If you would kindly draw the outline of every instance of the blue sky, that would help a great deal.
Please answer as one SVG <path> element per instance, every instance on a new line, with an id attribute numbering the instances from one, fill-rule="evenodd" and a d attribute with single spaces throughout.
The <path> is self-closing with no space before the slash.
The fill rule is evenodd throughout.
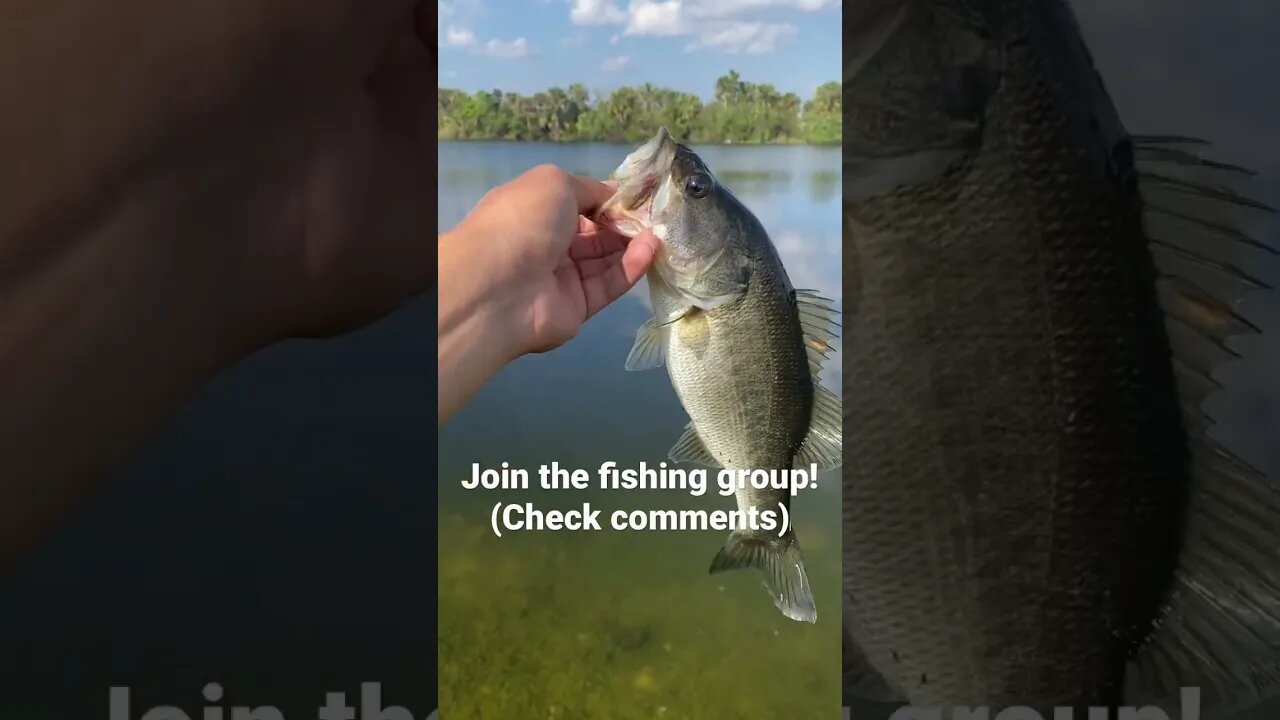
<path id="1" fill-rule="evenodd" d="M 808 98 L 819 84 L 839 78 L 841 62 L 841 0 L 439 0 L 440 85 L 468 90 L 495 89 L 527 93 L 580 81 L 591 90 L 609 91 L 616 86 L 649 82 L 710 97 L 717 77 L 734 68 L 749 82 L 766 82 Z"/>

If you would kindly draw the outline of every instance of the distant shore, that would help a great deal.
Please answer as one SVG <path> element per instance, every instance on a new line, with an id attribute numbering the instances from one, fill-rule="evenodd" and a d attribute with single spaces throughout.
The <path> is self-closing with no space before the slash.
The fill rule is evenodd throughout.
<path id="1" fill-rule="evenodd" d="M 840 83 L 832 81 L 818 86 L 808 101 L 791 92 L 780 92 L 774 85 L 746 82 L 732 69 L 716 81 L 712 99 L 706 102 L 696 94 L 659 87 L 652 84 L 619 87 L 610 92 L 590 91 L 582 84 L 551 88 L 529 95 L 498 90 L 469 92 L 453 88 L 438 88 L 438 141 L 507 141 L 577 143 L 593 142 L 635 145 L 647 140 L 662 126 L 682 141 L 698 145 L 794 145 L 839 146 L 842 126 Z"/>

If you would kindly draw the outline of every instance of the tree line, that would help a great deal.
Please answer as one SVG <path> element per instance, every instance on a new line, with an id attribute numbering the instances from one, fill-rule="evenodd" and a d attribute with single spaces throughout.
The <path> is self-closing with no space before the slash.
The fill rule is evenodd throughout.
<path id="1" fill-rule="evenodd" d="M 838 82 L 829 82 L 817 87 L 813 97 L 804 102 L 796 93 L 778 91 L 773 85 L 744 82 L 735 70 L 717 79 L 713 100 L 704 103 L 698 95 L 650 85 L 624 86 L 606 94 L 591 94 L 581 83 L 527 95 L 494 90 L 471 93 L 449 88 L 438 88 L 438 139 L 491 139 L 558 142 L 593 141 L 634 143 L 649 139 L 659 126 L 666 126 L 676 137 L 688 142 L 760 144 L 787 143 L 838 144 L 841 138 L 841 90 Z"/>

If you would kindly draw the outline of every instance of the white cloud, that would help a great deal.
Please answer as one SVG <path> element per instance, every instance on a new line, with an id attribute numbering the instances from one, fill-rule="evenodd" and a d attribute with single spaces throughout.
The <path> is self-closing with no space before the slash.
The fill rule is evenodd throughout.
<path id="1" fill-rule="evenodd" d="M 702 32 L 697 40 L 686 47 L 687 52 L 705 48 L 713 49 L 730 54 L 767 54 L 775 51 L 796 37 L 798 30 L 794 25 L 783 23 L 737 22 L 729 22 L 710 27 Z"/>
<path id="2" fill-rule="evenodd" d="M 831 8 L 839 8 L 841 4 L 839 0 L 702 0 L 692 4 L 689 9 L 691 16 L 702 18 L 727 18 L 762 10 L 786 10 L 804 12 L 816 12 Z"/>
<path id="3" fill-rule="evenodd" d="M 629 17 L 625 34 L 636 35 L 670 36 L 688 33 L 689 27 L 684 16 L 682 0 L 632 0 L 629 10 Z"/>
<path id="4" fill-rule="evenodd" d="M 616 72 L 628 68 L 631 64 L 631 58 L 628 56 L 618 56 L 620 57 L 607 58 L 602 62 L 601 69 L 607 72 Z"/>
<path id="5" fill-rule="evenodd" d="M 518 59 L 529 55 L 529 47 L 525 38 L 520 37 L 510 41 L 503 41 L 495 39 L 489 40 L 480 47 L 479 53 L 492 57 L 502 59 Z"/>
<path id="6" fill-rule="evenodd" d="M 576 25 L 592 25 L 617 24 L 625 22 L 628 15 L 610 0 L 573 0 L 570 12 L 570 21 Z"/>
<path id="7" fill-rule="evenodd" d="M 521 37 L 508 41 L 496 39 L 481 41 L 465 22 L 466 18 L 484 12 L 483 4 L 477 0 L 456 0 L 452 3 L 447 3 L 442 0 L 438 0 L 438 44 L 443 47 L 462 48 L 472 53 L 502 59 L 517 59 L 527 56 L 531 50 L 526 39 Z"/>
<path id="8" fill-rule="evenodd" d="M 474 34 L 468 29 L 453 25 L 449 25 L 440 44 L 452 47 L 468 47 L 474 45 L 476 41 Z"/>
<path id="9" fill-rule="evenodd" d="M 479 41 L 471 30 L 459 26 L 451 25 L 445 30 L 440 42 L 441 46 L 461 48 L 469 50 L 473 53 L 500 59 L 517 59 L 527 56 L 530 52 L 530 48 L 526 39 L 521 37 L 508 41 L 492 39 L 483 42 Z"/>
<path id="10" fill-rule="evenodd" d="M 571 4 L 570 19 L 576 25 L 622 25 L 623 32 L 609 37 L 609 45 L 619 45 L 623 36 L 655 36 L 659 37 L 692 36 L 686 51 L 709 50 L 732 54 L 764 54 L 773 52 L 795 39 L 798 33 L 797 27 L 790 23 L 753 20 L 753 14 L 770 10 L 787 10 L 793 12 L 812 12 L 841 7 L 841 0 L 629 0 L 624 11 L 619 0 L 569 0 Z"/>

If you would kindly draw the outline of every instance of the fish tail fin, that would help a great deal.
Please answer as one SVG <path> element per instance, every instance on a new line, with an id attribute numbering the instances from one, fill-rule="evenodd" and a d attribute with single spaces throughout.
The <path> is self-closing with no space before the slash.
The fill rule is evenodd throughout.
<path id="1" fill-rule="evenodd" d="M 713 574 L 736 569 L 753 568 L 760 570 L 764 577 L 764 583 L 778 609 L 788 618 L 802 622 L 816 623 L 816 609 L 800 547 L 793 531 L 789 530 L 782 536 L 736 530 L 731 532 L 726 543 L 713 559 L 709 572 Z"/>

